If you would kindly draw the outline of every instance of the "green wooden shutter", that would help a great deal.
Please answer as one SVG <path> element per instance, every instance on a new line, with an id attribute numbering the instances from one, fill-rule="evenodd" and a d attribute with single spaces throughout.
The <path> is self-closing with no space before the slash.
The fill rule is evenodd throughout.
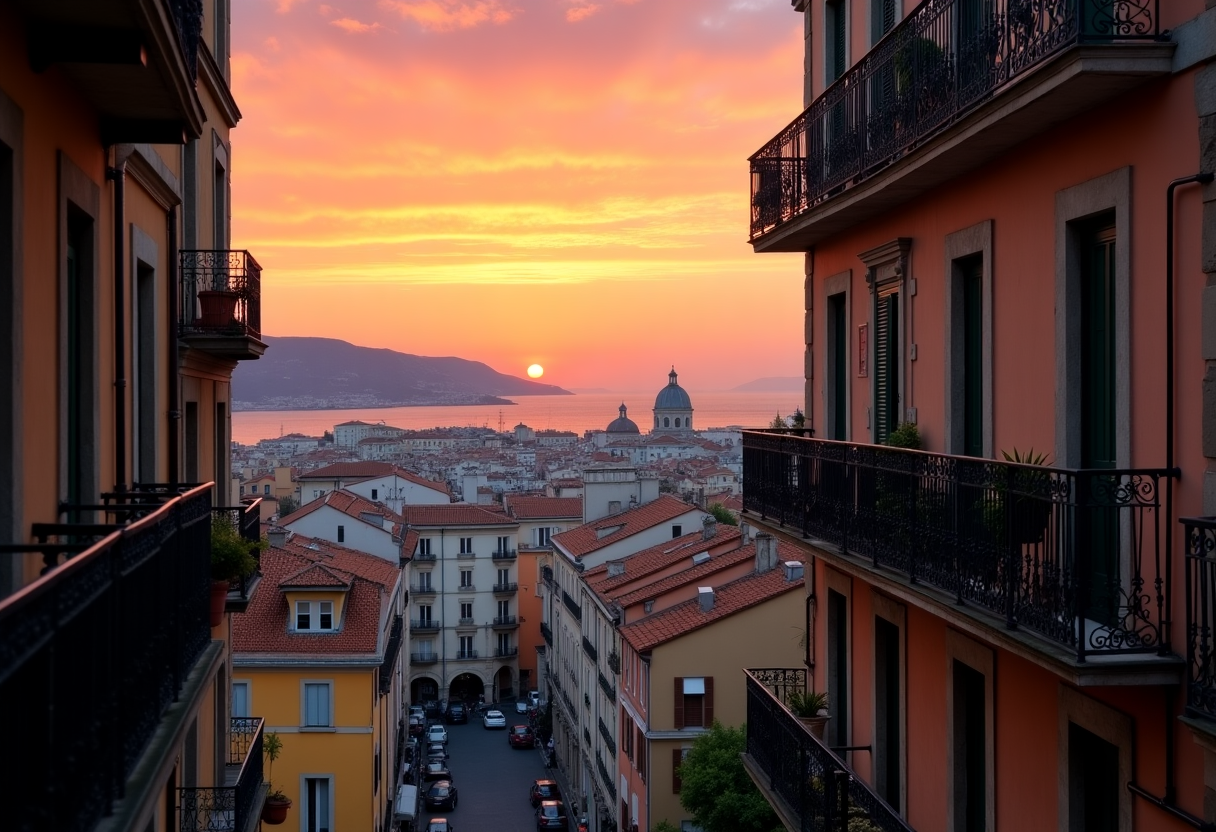
<path id="1" fill-rule="evenodd" d="M 845 294 L 839 294 L 828 298 L 832 355 L 829 383 L 832 391 L 832 411 L 828 416 L 830 439 L 847 440 L 846 411 L 848 356 L 848 344 L 845 309 Z"/>
<path id="2" fill-rule="evenodd" d="M 978 457 L 983 455 L 983 374 L 982 351 L 983 340 L 982 317 L 982 279 L 983 263 L 982 256 L 977 256 L 961 262 L 963 298 L 963 332 L 964 436 L 963 451 L 965 455 Z"/>
<path id="3" fill-rule="evenodd" d="M 880 294 L 876 302 L 874 342 L 874 406 L 873 410 L 874 442 L 884 444 L 889 434 L 898 424 L 899 398 L 898 394 L 899 368 L 898 364 L 899 324 L 899 291 L 892 290 Z"/>

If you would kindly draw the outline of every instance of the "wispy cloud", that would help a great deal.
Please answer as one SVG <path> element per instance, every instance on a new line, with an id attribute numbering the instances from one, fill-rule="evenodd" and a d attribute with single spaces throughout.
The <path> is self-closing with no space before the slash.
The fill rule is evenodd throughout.
<path id="1" fill-rule="evenodd" d="M 380 7 L 397 12 L 403 19 L 414 21 L 425 30 L 442 32 L 476 27 L 485 24 L 504 24 L 517 15 L 520 10 L 509 6 L 499 0 L 474 0 L 467 2 L 460 0 L 381 0 Z"/>
<path id="2" fill-rule="evenodd" d="M 340 18 L 329 22 L 330 24 L 352 34 L 359 34 L 372 32 L 383 28 L 379 22 L 370 23 L 364 23 L 352 18 Z"/>
<path id="3" fill-rule="evenodd" d="M 568 22 L 577 22 L 585 19 L 593 15 L 600 9 L 599 5 L 593 3 L 588 5 L 571 8 L 566 11 L 566 18 Z"/>

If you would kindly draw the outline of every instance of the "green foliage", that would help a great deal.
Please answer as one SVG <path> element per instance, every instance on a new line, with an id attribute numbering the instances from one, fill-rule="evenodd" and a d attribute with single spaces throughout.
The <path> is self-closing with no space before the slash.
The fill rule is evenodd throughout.
<path id="1" fill-rule="evenodd" d="M 725 525 L 738 526 L 738 521 L 734 514 L 721 503 L 715 502 L 709 506 L 707 510 L 717 521 Z"/>
<path id="2" fill-rule="evenodd" d="M 909 422 L 903 422 L 894 430 L 889 433 L 885 444 L 890 447 L 918 450 L 922 449 L 922 441 L 917 424 Z"/>
<path id="3" fill-rule="evenodd" d="M 770 424 L 769 427 L 773 429 L 786 429 L 788 426 L 784 418 L 778 412 Z"/>
<path id="4" fill-rule="evenodd" d="M 665 819 L 662 819 L 650 827 L 650 832 L 680 832 L 679 828 Z"/>
<path id="5" fill-rule="evenodd" d="M 284 517 L 296 511 L 299 507 L 298 501 L 292 496 L 285 496 L 279 499 L 279 516 Z"/>
<path id="6" fill-rule="evenodd" d="M 811 717 L 818 716 L 820 711 L 828 709 L 828 697 L 826 692 L 802 691 L 796 690 L 789 693 L 786 700 L 792 712 L 799 717 Z"/>
<path id="7" fill-rule="evenodd" d="M 211 539 L 211 576 L 214 581 L 235 581 L 250 575 L 257 569 L 257 562 L 252 553 L 254 547 L 258 545 L 245 540 L 230 520 L 225 515 L 215 515 L 212 520 Z"/>
<path id="8" fill-rule="evenodd" d="M 327 430 L 323 431 L 322 440 L 333 443 L 334 439 L 334 435 L 332 431 Z"/>
<path id="9" fill-rule="evenodd" d="M 1021 452 L 1015 447 L 1011 452 L 1002 450 L 1002 455 L 1006 461 L 1016 463 L 1040 466 L 1046 466 L 1052 464 L 1048 454 L 1035 452 L 1031 446 L 1026 452 Z"/>
<path id="10" fill-rule="evenodd" d="M 270 731 L 263 734 L 263 752 L 268 760 L 266 781 L 269 789 L 268 798 L 285 799 L 285 796 L 281 790 L 273 787 L 271 777 L 273 762 L 277 760 L 283 748 L 283 743 L 277 732 Z"/>
<path id="11" fill-rule="evenodd" d="M 706 832 L 771 832 L 782 828 L 777 816 L 746 773 L 741 757 L 746 748 L 745 726 L 734 728 L 724 726 L 716 720 L 709 731 L 697 737 L 678 770 L 681 781 L 680 799 L 682 806 L 692 814 L 694 822 Z"/>

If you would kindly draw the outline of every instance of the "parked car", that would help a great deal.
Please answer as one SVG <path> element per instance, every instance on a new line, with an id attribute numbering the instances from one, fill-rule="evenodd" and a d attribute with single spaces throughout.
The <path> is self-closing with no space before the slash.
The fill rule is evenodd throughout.
<path id="1" fill-rule="evenodd" d="M 426 710 L 422 704 L 412 704 L 409 708 L 409 716 L 417 716 L 425 718 Z"/>
<path id="2" fill-rule="evenodd" d="M 430 700 L 424 700 L 422 704 L 423 706 L 425 715 L 429 717 L 433 717 L 441 713 L 441 703 L 437 700 L 432 699 Z"/>
<path id="3" fill-rule="evenodd" d="M 538 832 L 555 829 L 562 830 L 568 830 L 568 822 L 563 802 L 556 800 L 545 800 L 538 805 L 536 813 L 536 825 Z"/>
<path id="4" fill-rule="evenodd" d="M 534 745 L 534 737 L 530 726 L 521 724 L 511 726 L 508 732 L 508 741 L 512 748 L 532 748 Z"/>
<path id="5" fill-rule="evenodd" d="M 432 818 L 428 824 L 426 832 L 455 832 L 454 828 L 448 820 L 444 818 Z"/>
<path id="6" fill-rule="evenodd" d="M 524 698 L 519 698 L 515 704 L 515 711 L 519 714 L 526 714 L 531 709 L 531 705 L 528 699 Z"/>
<path id="7" fill-rule="evenodd" d="M 468 720 L 468 712 L 466 707 L 460 703 L 452 703 L 448 708 L 445 720 L 448 724 L 467 724 Z"/>
<path id="8" fill-rule="evenodd" d="M 426 726 L 425 723 L 426 721 L 424 716 L 419 716 L 411 715 L 409 719 L 409 734 L 412 736 L 421 736 L 425 731 Z"/>
<path id="9" fill-rule="evenodd" d="M 556 801 L 561 800 L 560 791 L 558 785 L 555 781 L 547 779 L 536 779 L 530 789 L 530 801 L 533 807 L 537 806 L 542 802 L 546 800 Z"/>
<path id="10" fill-rule="evenodd" d="M 429 743 L 441 743 L 446 744 L 448 741 L 448 735 L 445 727 L 440 724 L 434 724 L 429 727 L 426 733 L 425 740 Z"/>
<path id="11" fill-rule="evenodd" d="M 531 708 L 539 708 L 541 705 L 541 701 L 539 691 L 533 690 L 528 693 L 528 701 Z"/>
<path id="12" fill-rule="evenodd" d="M 448 753 L 444 744 L 440 742 L 430 742 L 427 747 L 427 756 L 429 760 L 439 759 L 441 761 L 446 761 L 448 758 Z"/>
<path id="13" fill-rule="evenodd" d="M 458 800 L 458 793 L 456 788 L 450 780 L 437 780 L 432 783 L 425 795 L 425 803 L 428 809 L 442 809 L 455 810 Z"/>
<path id="14" fill-rule="evenodd" d="M 505 715 L 499 710 L 488 710 L 483 717 L 483 727 L 487 729 L 506 728 L 506 722 Z"/>
<path id="15" fill-rule="evenodd" d="M 439 761 L 432 761 L 427 763 L 423 770 L 423 779 L 428 782 L 440 780 L 451 780 L 452 776 L 450 771 L 445 762 Z"/>

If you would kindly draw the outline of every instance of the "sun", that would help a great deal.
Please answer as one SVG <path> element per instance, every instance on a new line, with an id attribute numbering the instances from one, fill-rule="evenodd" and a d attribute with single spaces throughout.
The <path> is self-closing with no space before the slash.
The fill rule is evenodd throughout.
<path id="1" fill-rule="evenodd" d="M 538 364 L 532 364 L 527 369 L 527 375 L 531 378 L 540 378 L 544 372 L 544 368 Z"/>

